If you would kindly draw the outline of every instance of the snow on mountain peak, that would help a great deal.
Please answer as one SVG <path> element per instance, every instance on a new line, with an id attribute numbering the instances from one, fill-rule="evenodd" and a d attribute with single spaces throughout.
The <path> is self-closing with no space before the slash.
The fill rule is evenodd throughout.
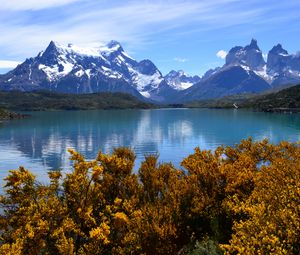
<path id="1" fill-rule="evenodd" d="M 103 55 L 108 55 L 114 52 L 124 52 L 124 51 L 120 43 L 116 41 L 113 40 L 104 45 L 99 44 L 99 46 L 95 47 L 84 47 L 76 45 L 72 43 L 64 44 L 62 44 L 56 41 L 51 41 L 49 45 L 46 50 L 47 51 L 56 51 L 61 54 L 72 54 L 85 56 L 98 57 L 103 57 Z"/>
<path id="2" fill-rule="evenodd" d="M 120 47 L 123 51 L 123 49 L 121 45 L 118 41 L 112 40 L 106 44 L 107 47 L 113 49 L 118 50 Z"/>
<path id="3" fill-rule="evenodd" d="M 199 76 L 195 76 L 193 77 L 181 70 L 176 71 L 172 70 L 165 76 L 165 78 L 169 86 L 176 90 L 183 90 L 188 88 L 192 86 L 196 83 L 200 81 L 200 77 Z"/>
<path id="4" fill-rule="evenodd" d="M 111 59 L 107 59 L 111 56 L 116 59 L 117 64 L 120 65 L 124 62 L 126 62 L 125 57 L 131 60 L 129 61 L 135 61 L 127 55 L 124 51 L 122 47 L 119 42 L 115 41 L 111 41 L 104 45 L 100 45 L 97 47 L 84 47 L 75 45 L 71 43 L 66 44 L 62 44 L 55 41 L 51 41 L 49 45 L 45 51 L 39 53 L 37 57 L 39 58 L 41 63 L 38 68 L 44 72 L 47 76 L 49 81 L 54 81 L 59 79 L 67 75 L 73 71 L 73 68 L 77 70 L 76 74 L 77 78 L 82 76 L 82 72 L 77 72 L 81 67 L 77 65 L 82 65 L 83 61 L 95 66 L 101 67 L 102 65 L 111 66 Z M 91 58 L 95 59 L 94 64 L 87 58 Z M 114 77 L 116 77 L 115 72 L 111 72 L 114 73 Z M 107 69 L 104 73 L 107 74 Z"/>
<path id="5" fill-rule="evenodd" d="M 178 74 L 181 76 L 192 77 L 186 73 L 182 70 L 178 70 Z"/>
<path id="6" fill-rule="evenodd" d="M 233 65 L 242 65 L 250 67 L 252 69 L 257 70 L 261 70 L 265 64 L 262 53 L 260 49 L 257 44 L 257 41 L 254 39 L 252 39 L 249 45 L 244 46 L 246 47 L 239 46 L 233 47 L 229 52 L 226 57 L 226 66 Z"/>
<path id="7" fill-rule="evenodd" d="M 120 43 L 113 40 L 104 45 L 100 45 L 97 47 L 83 47 L 75 45 L 71 43 L 67 44 L 62 44 L 57 42 L 51 41 L 45 52 L 38 55 L 36 61 L 38 64 L 38 69 L 46 75 L 48 81 L 55 83 L 60 81 L 64 77 L 68 77 L 65 79 L 76 79 L 80 78 L 82 83 L 83 80 L 98 84 L 98 80 L 101 79 L 114 83 L 113 79 L 121 83 L 126 83 L 133 88 L 143 96 L 146 97 L 150 97 L 157 90 L 159 91 L 160 85 L 164 78 L 156 66 L 148 59 L 138 62 L 130 57 L 123 49 Z"/>

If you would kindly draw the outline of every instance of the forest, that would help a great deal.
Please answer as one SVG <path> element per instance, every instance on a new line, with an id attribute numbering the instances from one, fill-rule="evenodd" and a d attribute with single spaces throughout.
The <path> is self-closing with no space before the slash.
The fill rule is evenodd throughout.
<path id="1" fill-rule="evenodd" d="M 300 254 L 300 148 L 299 143 L 282 142 L 276 145 L 265 140 L 255 141 L 249 138 L 232 147 L 219 147 L 213 151 L 196 148 L 193 153 L 183 160 L 179 169 L 171 163 L 159 163 L 157 155 L 147 155 L 138 170 L 134 172 L 135 154 L 130 148 L 115 148 L 112 154 L 99 153 L 95 160 L 89 161 L 76 151 L 70 150 L 73 167 L 71 172 L 49 171 L 49 183 L 40 183 L 37 177 L 23 167 L 16 170 L 11 170 L 5 180 L 5 186 L 0 199 L 0 244 L 0 254 L 22 255 L 33 254 L 145 254 L 176 254 L 180 255 L 215 254 L 241 254 L 245 255 L 266 254 Z"/>
<path id="2" fill-rule="evenodd" d="M 30 92 L 12 91 L 6 92 L 4 91 L 0 91 L 0 108 L 16 111 L 38 111 L 61 110 L 84 110 L 107 109 L 145 109 L 154 108 L 158 107 L 150 103 L 144 102 L 131 95 L 122 93 L 111 93 L 107 92 L 88 94 L 70 94 L 58 93 L 44 90 L 46 91 L 34 91 Z"/>

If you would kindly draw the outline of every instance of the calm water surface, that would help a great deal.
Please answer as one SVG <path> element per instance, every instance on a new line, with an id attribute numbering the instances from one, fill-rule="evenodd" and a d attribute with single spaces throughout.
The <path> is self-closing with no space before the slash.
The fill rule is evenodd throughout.
<path id="1" fill-rule="evenodd" d="M 47 171 L 51 169 L 61 169 L 68 171 L 71 167 L 67 148 L 73 148 L 85 155 L 87 159 L 93 159 L 99 150 L 107 153 L 111 152 L 113 147 L 124 146 L 132 147 L 137 156 L 136 167 L 137 169 L 145 154 L 154 153 L 159 153 L 161 162 L 173 162 L 178 167 L 182 159 L 193 152 L 194 148 L 198 146 L 202 149 L 214 149 L 220 145 L 234 145 L 242 139 L 252 136 L 256 140 L 267 138 L 276 143 L 283 139 L 294 142 L 300 141 L 300 115 L 261 113 L 241 110 L 197 109 L 161 109 L 157 110 L 75 111 L 47 112 L 33 112 L 31 118 L 4 123 L 0 123 L 0 178 L 2 179 L 6 176 L 9 169 L 15 169 L 21 164 L 32 171 L 43 180 L 46 176 Z"/>

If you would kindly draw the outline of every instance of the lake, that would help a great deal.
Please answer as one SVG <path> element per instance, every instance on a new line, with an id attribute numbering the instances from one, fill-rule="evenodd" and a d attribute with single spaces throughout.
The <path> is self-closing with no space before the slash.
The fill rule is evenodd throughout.
<path id="1" fill-rule="evenodd" d="M 109 154 L 114 147 L 127 146 L 133 149 L 137 155 L 136 168 L 137 170 L 145 154 L 158 153 L 160 162 L 172 162 L 179 167 L 182 159 L 192 153 L 194 148 L 198 146 L 202 149 L 214 149 L 220 145 L 233 145 L 246 138 L 251 136 L 256 140 L 267 138 L 272 142 L 277 143 L 282 140 L 286 140 L 294 142 L 300 141 L 300 114 L 275 114 L 231 109 L 227 110 L 221 109 L 156 109 L 154 110 L 113 110 L 79 111 L 32 112 L 30 118 L 3 123 L 0 123 L 0 178 L 3 179 L 7 174 L 8 170 L 17 168 L 22 165 L 29 169 L 42 180 L 46 180 L 47 171 L 53 169 L 62 169 L 66 172 L 72 168 L 67 148 L 73 148 L 85 155 L 87 159 L 93 159 L 99 150 Z"/>

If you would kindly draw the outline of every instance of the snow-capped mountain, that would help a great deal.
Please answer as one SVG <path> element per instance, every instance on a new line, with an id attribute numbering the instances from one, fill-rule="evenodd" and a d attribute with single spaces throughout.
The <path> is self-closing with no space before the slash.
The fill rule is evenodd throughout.
<path id="1" fill-rule="evenodd" d="M 201 79 L 199 76 L 195 75 L 196 76 L 191 76 L 186 73 L 182 70 L 176 71 L 172 70 L 164 77 L 166 81 L 169 86 L 176 90 L 183 90 L 188 88 L 199 82 Z"/>
<path id="2" fill-rule="evenodd" d="M 0 90 L 20 90 L 25 91 L 45 89 L 62 92 L 71 93 L 90 93 L 107 91 L 114 92 L 123 92 L 130 93 L 140 98 L 147 98 L 158 101 L 166 101 L 169 94 L 173 94 L 175 90 L 166 83 L 161 73 L 155 65 L 149 60 L 143 60 L 139 62 L 133 59 L 126 53 L 118 42 L 112 41 L 106 45 L 95 48 L 85 48 L 76 46 L 72 44 L 64 45 L 51 41 L 45 51 L 41 52 L 34 58 L 27 59 L 24 63 L 20 64 L 17 68 L 4 75 L 0 76 Z"/>
<path id="3" fill-rule="evenodd" d="M 271 87 L 275 87 L 279 85 L 300 83 L 300 54 L 289 54 L 286 50 L 282 48 L 281 43 L 275 46 L 268 52 L 267 63 L 263 58 L 262 52 L 258 46 L 256 40 L 252 39 L 251 44 L 244 47 L 238 46 L 231 49 L 226 57 L 226 62 L 225 66 L 238 65 L 242 67 L 246 70 L 250 70 L 254 72 L 259 76 L 265 80 Z"/>
<path id="4" fill-rule="evenodd" d="M 239 46 L 233 47 L 228 53 L 226 57 L 226 62 L 224 66 L 224 67 L 233 66 L 240 66 L 247 71 L 252 71 L 256 74 L 262 78 L 268 83 L 270 84 L 272 82 L 273 78 L 267 71 L 266 63 L 263 57 L 263 54 L 257 44 L 257 40 L 253 39 L 252 39 L 249 45 L 244 46 L 246 47 Z"/>
<path id="5" fill-rule="evenodd" d="M 246 47 L 237 46 L 231 49 L 228 53 L 226 57 L 226 66 L 233 65 L 239 65 L 248 67 L 252 70 L 261 70 L 265 64 L 262 53 L 257 44 L 257 41 L 254 39 L 252 39 L 249 45 L 245 46 Z"/>
<path id="6" fill-rule="evenodd" d="M 267 62 L 264 60 L 262 52 L 258 46 L 256 40 L 252 39 L 249 45 L 244 46 L 234 46 L 228 53 L 226 57 L 226 61 L 223 66 L 208 70 L 201 78 L 200 82 L 189 88 L 183 91 L 181 97 L 183 101 L 197 100 L 215 98 L 241 93 L 257 93 L 280 86 L 291 85 L 300 83 L 300 54 L 290 54 L 279 44 L 270 50 L 267 57 Z"/>
<path id="7" fill-rule="evenodd" d="M 268 89 L 270 89 L 270 85 L 263 79 L 250 70 L 246 70 L 242 67 L 238 65 L 230 66 L 224 67 L 205 79 L 203 79 L 198 83 L 186 90 L 182 91 L 183 95 L 182 96 L 183 101 L 203 100 L 204 99 L 220 98 L 226 96 L 235 94 L 248 93 L 258 93 Z"/>
<path id="8" fill-rule="evenodd" d="M 164 77 L 154 63 L 147 59 L 139 62 L 129 56 L 118 42 L 112 41 L 105 45 L 94 48 L 83 48 L 72 44 L 64 45 L 52 41 L 45 51 L 39 53 L 36 57 L 27 59 L 13 70 L 4 75 L 0 75 L 0 90 L 15 90 L 28 91 L 44 89 L 54 91 L 68 93 L 122 92 L 131 94 L 141 99 L 154 101 L 162 103 L 177 103 L 185 101 L 215 98 L 240 93 L 258 93 L 278 86 L 295 84 L 300 83 L 300 54 L 290 54 L 279 44 L 273 47 L 268 54 L 266 62 L 256 40 L 252 39 L 249 45 L 233 47 L 227 54 L 225 65 L 209 70 L 201 77 L 188 75 L 182 71 L 171 71 Z"/>
<path id="9" fill-rule="evenodd" d="M 278 44 L 271 49 L 268 54 L 267 62 L 266 66 L 267 74 L 272 77 L 272 85 L 275 86 L 286 84 L 296 84 L 300 82 L 300 53 L 293 54 L 289 54 L 285 49 L 283 49 L 281 44 Z"/>

